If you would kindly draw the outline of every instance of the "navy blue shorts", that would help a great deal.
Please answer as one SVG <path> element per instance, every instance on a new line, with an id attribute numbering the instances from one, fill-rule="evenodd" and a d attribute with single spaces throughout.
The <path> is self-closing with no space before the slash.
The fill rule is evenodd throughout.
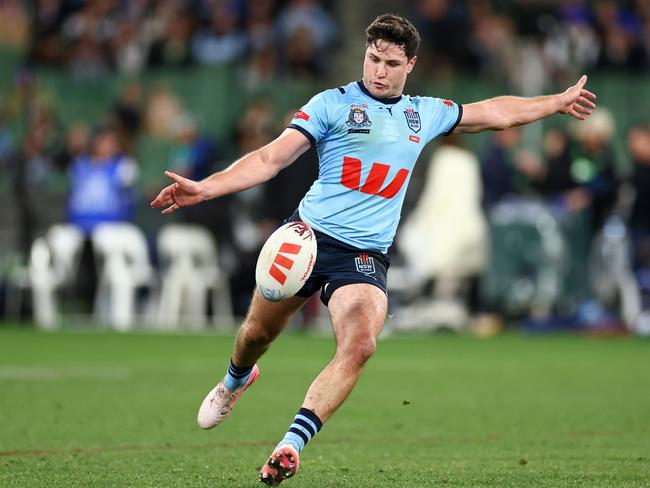
<path id="1" fill-rule="evenodd" d="M 317 230 L 313 228 L 317 241 L 317 258 L 312 272 L 305 284 L 295 295 L 305 297 L 311 297 L 316 291 L 321 290 L 321 301 L 327 305 L 334 291 L 339 288 L 348 284 L 367 283 L 376 286 L 386 293 L 386 287 L 387 271 L 391 263 L 387 256 L 375 250 L 366 250 L 355 248 Z M 297 210 L 285 223 L 300 220 Z"/>

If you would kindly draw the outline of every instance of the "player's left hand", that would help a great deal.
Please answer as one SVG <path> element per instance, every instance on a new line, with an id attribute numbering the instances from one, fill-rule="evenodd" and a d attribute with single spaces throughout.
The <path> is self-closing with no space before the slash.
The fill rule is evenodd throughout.
<path id="1" fill-rule="evenodd" d="M 201 183 L 191 180 L 169 171 L 165 171 L 165 175 L 175 182 L 162 190 L 154 200 L 150 204 L 152 208 L 164 208 L 161 214 L 167 215 L 182 207 L 194 205 L 204 200 Z"/>
<path id="2" fill-rule="evenodd" d="M 590 115 L 597 106 L 592 102 L 596 100 L 596 95 L 584 88 L 587 81 L 587 75 L 583 75 L 575 85 L 567 89 L 564 93 L 560 94 L 560 107 L 558 111 L 562 113 L 567 114 L 579 120 L 584 120 L 586 116 Z"/>

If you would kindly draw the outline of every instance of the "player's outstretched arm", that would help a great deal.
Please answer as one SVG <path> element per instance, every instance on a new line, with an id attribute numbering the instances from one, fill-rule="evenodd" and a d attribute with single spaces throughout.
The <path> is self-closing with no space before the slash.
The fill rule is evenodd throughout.
<path id="1" fill-rule="evenodd" d="M 488 130 L 502 130 L 510 127 L 527 124 L 557 113 L 567 114 L 581 120 L 592 113 L 595 108 L 596 95 L 584 88 L 588 77 L 584 74 L 577 83 L 562 93 L 551 95 L 527 98 L 523 97 L 504 96 L 469 104 L 463 106 L 463 115 L 460 123 L 454 133 L 473 133 Z"/>
<path id="2" fill-rule="evenodd" d="M 265 146 L 244 156 L 222 171 L 215 173 L 199 182 L 185 178 L 167 170 L 164 174 L 174 182 L 165 187 L 151 203 L 151 208 L 163 208 L 162 214 L 167 215 L 182 207 L 194 205 L 203 201 L 241 191 L 262 183 L 274 177 L 279 171 L 292 163 L 310 147 L 310 142 L 301 132 L 291 129 L 286 129 L 279 137 Z"/>

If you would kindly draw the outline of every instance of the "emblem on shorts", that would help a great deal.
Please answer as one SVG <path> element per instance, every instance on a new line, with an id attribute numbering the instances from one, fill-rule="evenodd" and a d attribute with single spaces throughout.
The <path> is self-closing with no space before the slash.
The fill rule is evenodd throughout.
<path id="1" fill-rule="evenodd" d="M 421 122 L 419 112 L 418 112 L 411 108 L 404 111 L 408 127 L 416 133 L 420 131 L 421 127 Z"/>
<path id="2" fill-rule="evenodd" d="M 347 133 L 367 133 L 371 132 L 366 128 L 371 126 L 373 124 L 369 119 L 367 112 L 361 108 L 357 107 L 352 107 L 349 113 L 348 118 L 346 123 L 350 128 Z"/>
<path id="3" fill-rule="evenodd" d="M 356 268 L 358 272 L 368 275 L 375 274 L 375 268 L 374 261 L 373 257 L 372 257 L 367 254 L 359 254 L 355 259 Z"/>

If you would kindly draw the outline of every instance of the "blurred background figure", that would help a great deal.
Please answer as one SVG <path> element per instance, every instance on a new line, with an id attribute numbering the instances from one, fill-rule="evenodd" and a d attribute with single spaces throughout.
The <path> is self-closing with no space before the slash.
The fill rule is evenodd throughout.
<path id="1" fill-rule="evenodd" d="M 81 229 L 86 237 L 80 257 L 77 275 L 77 291 L 87 311 L 91 311 L 97 288 L 97 260 L 92 245 L 92 234 L 99 224 L 110 222 L 132 222 L 135 216 L 136 194 L 136 185 L 139 171 L 135 161 L 122 152 L 117 131 L 111 128 L 102 128 L 92 138 L 88 152 L 81 153 L 72 161 L 69 169 L 70 177 L 70 187 L 67 208 L 67 222 Z"/>
<path id="2" fill-rule="evenodd" d="M 403 316 L 399 317 L 399 327 L 449 327 L 455 329 L 462 329 L 467 327 L 476 310 L 478 278 L 484 269 L 487 257 L 486 240 L 486 224 L 481 209 L 481 183 L 479 163 L 475 155 L 461 145 L 458 135 L 445 138 L 430 160 L 424 185 L 417 204 L 406 220 L 397 242 L 399 249 L 405 258 L 406 268 L 404 276 L 393 276 L 394 290 L 406 287 L 416 289 L 415 282 L 427 290 L 409 308 L 402 311 Z"/>
<path id="3" fill-rule="evenodd" d="M 634 201 L 630 218 L 630 225 L 634 247 L 634 257 L 633 266 L 642 294 L 644 311 L 650 310 L 650 126 L 646 124 L 633 126 L 627 133 L 627 143 L 633 163 L 633 171 L 630 183 L 634 191 Z"/>
<path id="4" fill-rule="evenodd" d="M 68 221 L 84 230 L 89 235 L 99 223 L 133 221 L 136 201 L 135 186 L 138 176 L 138 168 L 134 160 L 122 152 L 117 132 L 110 128 L 102 128 L 93 136 L 89 152 L 79 155 L 72 163 L 70 169 L 70 192 L 68 201 L 67 216 Z"/>

